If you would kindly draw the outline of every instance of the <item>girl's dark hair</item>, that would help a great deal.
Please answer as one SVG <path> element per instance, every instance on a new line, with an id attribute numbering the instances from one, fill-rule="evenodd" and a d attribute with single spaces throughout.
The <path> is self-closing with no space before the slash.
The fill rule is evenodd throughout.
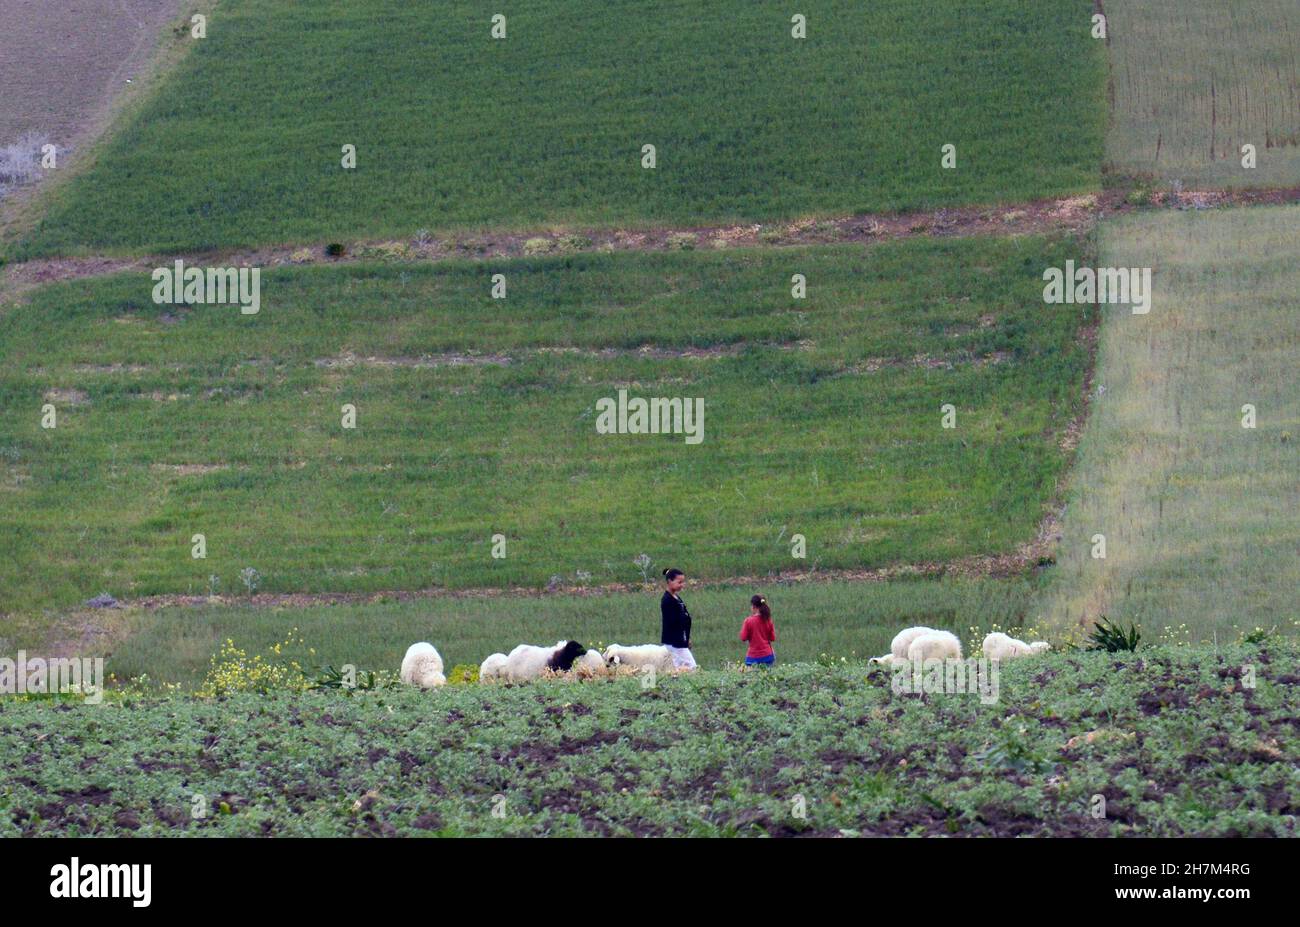
<path id="1" fill-rule="evenodd" d="M 671 568 L 663 570 L 663 575 L 666 580 L 670 581 L 678 576 L 684 575 L 682 570 L 674 568 Z"/>
<path id="2" fill-rule="evenodd" d="M 764 620 L 771 621 L 771 613 L 770 608 L 764 596 L 757 594 L 751 597 L 751 605 L 757 609 Z"/>

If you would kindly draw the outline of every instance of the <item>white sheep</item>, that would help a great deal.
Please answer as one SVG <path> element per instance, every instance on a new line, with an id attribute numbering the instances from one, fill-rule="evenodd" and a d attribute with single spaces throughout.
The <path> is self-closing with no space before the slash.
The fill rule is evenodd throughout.
<path id="1" fill-rule="evenodd" d="M 999 632 L 992 632 L 983 640 L 982 651 L 985 658 L 1002 662 L 1021 657 L 1040 654 L 1050 649 L 1050 644 L 1043 641 L 1028 643 Z"/>
<path id="2" fill-rule="evenodd" d="M 931 631 L 914 638 L 908 646 L 907 659 L 913 663 L 930 659 L 962 659 L 960 640 L 952 632 L 942 631 Z"/>
<path id="3" fill-rule="evenodd" d="M 401 665 L 400 679 L 403 684 L 429 688 L 445 685 L 446 679 L 443 673 L 443 662 L 437 650 L 429 642 L 419 642 L 410 646 L 406 652 Z"/>
<path id="4" fill-rule="evenodd" d="M 605 675 L 608 671 L 606 663 L 600 652 L 590 649 L 574 664 L 575 673 L 579 678 L 590 679 Z"/>
<path id="5" fill-rule="evenodd" d="M 644 667 L 653 667 L 657 672 L 668 673 L 673 671 L 674 664 L 671 652 L 665 645 L 650 644 L 627 646 L 612 644 L 605 649 L 603 656 L 606 664 L 612 671 L 624 666 L 638 670 Z"/>
<path id="6" fill-rule="evenodd" d="M 923 626 L 915 626 L 900 631 L 893 639 L 891 643 L 891 655 L 898 660 L 907 660 L 910 646 L 913 640 L 923 635 L 937 633 L 934 629 Z M 882 660 L 881 662 L 891 662 Z"/>
<path id="7" fill-rule="evenodd" d="M 907 662 L 909 648 L 912 641 L 923 635 L 937 633 L 934 629 L 923 626 L 913 626 L 900 631 L 892 640 L 890 653 L 878 657 L 874 657 L 869 660 L 869 664 L 889 666 Z"/>
<path id="8" fill-rule="evenodd" d="M 481 683 L 494 682 L 502 678 L 508 659 L 504 653 L 493 653 L 480 664 L 479 680 Z"/>
<path id="9" fill-rule="evenodd" d="M 568 672 L 576 660 L 586 652 L 586 648 L 575 640 L 566 641 L 562 640 L 552 647 L 544 647 L 522 644 L 513 649 L 509 655 L 502 676 L 507 682 L 518 683 L 527 682 L 540 677 L 549 669 L 555 672 Z"/>

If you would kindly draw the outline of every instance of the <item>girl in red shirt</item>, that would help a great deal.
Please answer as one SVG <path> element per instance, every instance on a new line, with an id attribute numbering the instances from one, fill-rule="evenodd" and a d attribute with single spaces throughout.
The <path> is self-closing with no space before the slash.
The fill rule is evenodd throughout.
<path id="1" fill-rule="evenodd" d="M 769 607 L 764 596 L 754 595 L 751 599 L 752 612 L 744 621 L 740 634 L 740 640 L 748 642 L 749 646 L 745 661 L 745 666 L 758 665 L 770 666 L 774 664 L 774 652 L 771 644 L 777 639 Z"/>

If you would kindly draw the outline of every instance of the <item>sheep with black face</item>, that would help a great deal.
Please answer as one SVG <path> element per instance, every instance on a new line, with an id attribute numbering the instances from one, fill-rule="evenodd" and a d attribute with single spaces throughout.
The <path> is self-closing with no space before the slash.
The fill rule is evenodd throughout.
<path id="1" fill-rule="evenodd" d="M 587 648 L 575 640 L 565 641 L 561 640 L 553 647 L 544 647 L 522 644 L 513 649 L 508 656 L 506 664 L 501 673 L 501 678 L 513 683 L 527 682 L 540 677 L 548 669 L 557 673 L 571 670 L 575 662 L 586 653 Z"/>

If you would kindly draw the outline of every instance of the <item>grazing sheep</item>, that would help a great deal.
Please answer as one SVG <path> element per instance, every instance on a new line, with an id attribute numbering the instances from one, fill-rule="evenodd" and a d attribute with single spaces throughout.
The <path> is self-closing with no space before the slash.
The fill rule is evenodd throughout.
<path id="1" fill-rule="evenodd" d="M 400 679 L 402 683 L 423 688 L 430 688 L 445 685 L 447 680 L 443 673 L 443 662 L 439 654 L 432 644 L 425 642 L 418 642 L 408 648 L 401 664 Z"/>
<path id="2" fill-rule="evenodd" d="M 571 669 L 575 661 L 585 653 L 587 648 L 576 641 L 565 641 L 561 640 L 553 647 L 544 647 L 522 644 L 513 649 L 507 659 L 507 663 L 502 674 L 506 681 L 517 683 L 527 682 L 540 677 L 548 669 L 554 672 L 566 672 Z"/>
<path id="3" fill-rule="evenodd" d="M 893 639 L 891 643 L 891 655 L 898 660 L 907 660 L 910 644 L 917 638 L 923 635 L 937 633 L 934 629 L 922 626 L 917 626 L 901 630 Z M 881 662 L 889 663 L 882 658 Z"/>
<path id="4" fill-rule="evenodd" d="M 931 631 L 914 638 L 908 646 L 907 659 L 913 663 L 930 659 L 961 659 L 961 645 L 957 637 L 949 631 Z"/>
<path id="5" fill-rule="evenodd" d="M 504 653 L 494 653 L 485 659 L 480 666 L 479 682 L 494 682 L 502 678 L 508 659 Z"/>
<path id="6" fill-rule="evenodd" d="M 612 644 L 606 648 L 603 656 L 606 664 L 612 671 L 623 665 L 637 670 L 651 665 L 657 672 L 666 673 L 673 672 L 674 666 L 672 655 L 667 646 L 654 644 L 627 646 Z"/>
<path id="7" fill-rule="evenodd" d="M 991 660 L 1005 661 L 1021 657 L 1040 654 L 1050 649 L 1050 644 L 1043 641 L 1028 643 L 999 632 L 995 632 L 987 635 L 983 642 L 982 649 L 984 657 Z"/>
<path id="8" fill-rule="evenodd" d="M 589 679 L 607 674 L 607 668 L 604 658 L 598 651 L 590 649 L 573 665 L 578 678 Z"/>
<path id="9" fill-rule="evenodd" d="M 887 666 L 908 662 L 908 653 L 911 643 L 917 638 L 924 635 L 938 633 L 934 629 L 922 626 L 915 626 L 900 631 L 892 640 L 890 653 L 877 657 L 871 658 L 868 662 L 872 665 L 882 665 Z"/>

